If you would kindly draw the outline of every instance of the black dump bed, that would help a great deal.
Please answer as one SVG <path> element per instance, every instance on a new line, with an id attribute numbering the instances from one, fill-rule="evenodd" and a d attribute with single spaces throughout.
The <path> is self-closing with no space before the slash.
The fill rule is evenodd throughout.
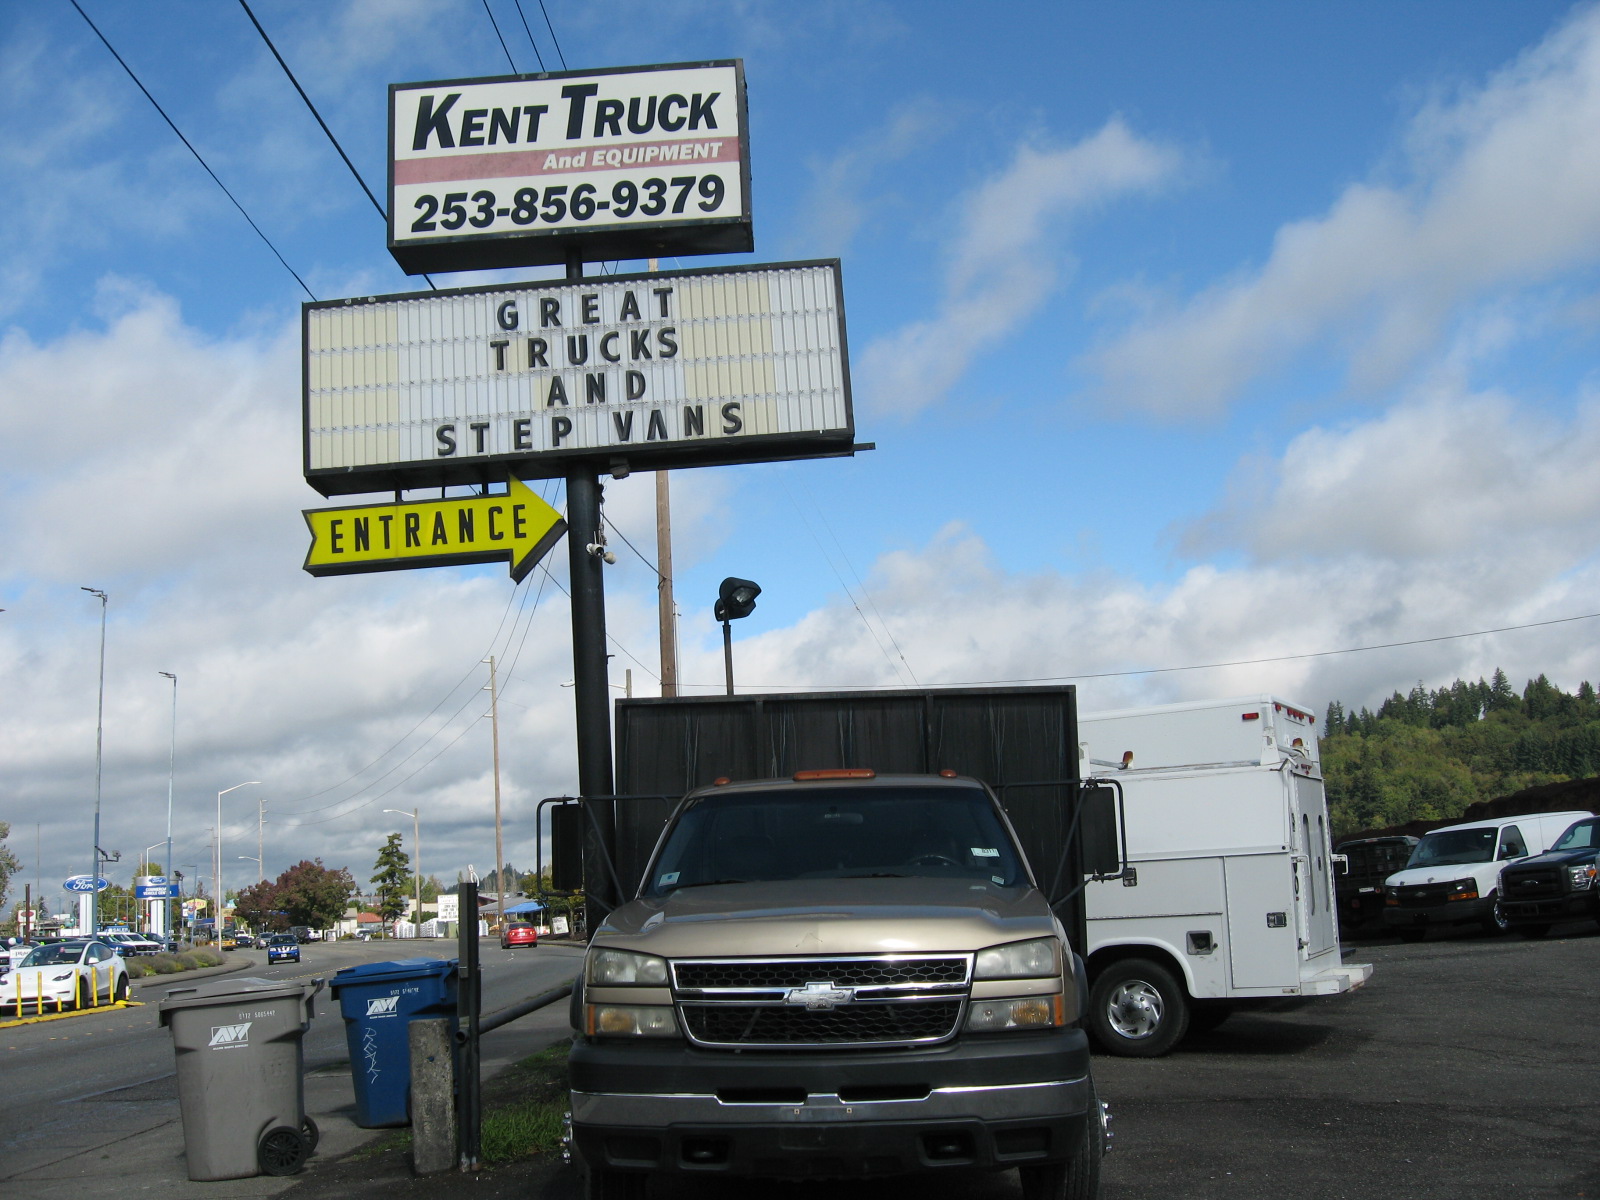
<path id="1" fill-rule="evenodd" d="M 684 793 L 722 777 L 733 779 L 785 778 L 800 770 L 867 766 L 881 773 L 936 773 L 945 768 L 986 781 L 999 796 L 1040 884 L 1054 900 L 1071 891 L 1082 877 L 1075 827 L 1078 761 L 1075 688 L 1061 687 L 936 689 L 617 700 L 616 705 L 616 865 L 624 892 L 631 897 L 668 816 Z M 1080 949 L 1084 931 L 1081 894 L 1056 910 Z"/>

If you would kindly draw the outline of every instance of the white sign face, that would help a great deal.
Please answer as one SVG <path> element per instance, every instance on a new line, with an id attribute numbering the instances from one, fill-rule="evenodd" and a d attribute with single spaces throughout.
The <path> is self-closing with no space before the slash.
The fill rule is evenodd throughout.
<path id="1" fill-rule="evenodd" d="M 600 470 L 647 469 L 848 455 L 855 446 L 838 262 L 820 262 L 508 285 L 362 301 L 319 302 L 303 306 L 304 348 L 305 477 L 325 495 L 484 482 L 514 470 L 519 479 L 563 476 L 574 459 L 596 461 Z"/>
<path id="2" fill-rule="evenodd" d="M 437 900 L 437 920 L 454 922 L 459 919 L 459 900 L 456 894 L 440 894 Z"/>
<path id="3" fill-rule="evenodd" d="M 748 189 L 748 161 L 742 64 L 735 61 L 390 86 L 390 251 L 408 273 L 564 262 L 574 241 L 586 260 L 753 250 Z"/>

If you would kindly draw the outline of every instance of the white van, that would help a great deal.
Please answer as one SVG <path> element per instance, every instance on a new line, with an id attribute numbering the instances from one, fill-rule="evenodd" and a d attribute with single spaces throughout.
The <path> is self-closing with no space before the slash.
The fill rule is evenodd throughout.
<path id="1" fill-rule="evenodd" d="M 1581 810 L 1509 816 L 1442 827 L 1425 835 L 1413 851 L 1405 869 L 1386 879 L 1383 924 L 1406 941 L 1422 941 L 1430 927 L 1477 923 L 1491 934 L 1510 928 L 1501 907 L 1497 884 L 1501 868 L 1508 862 L 1545 852 L 1573 822 L 1592 815 Z"/>

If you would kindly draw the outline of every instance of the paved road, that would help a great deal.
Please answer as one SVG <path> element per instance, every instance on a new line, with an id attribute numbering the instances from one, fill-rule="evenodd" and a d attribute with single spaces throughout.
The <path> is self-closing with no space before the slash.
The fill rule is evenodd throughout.
<path id="1" fill-rule="evenodd" d="M 0 1030 L 0 1192 L 10 1200 L 71 1196 L 76 1200 L 125 1199 L 128 1193 L 159 1188 L 165 1196 L 273 1196 L 294 1181 L 268 1178 L 198 1184 L 186 1181 L 170 1033 L 158 1025 L 157 1005 L 169 987 L 182 985 L 181 975 L 136 983 L 133 998 L 144 1006 Z M 323 1130 L 319 1155 L 335 1156 L 358 1145 L 370 1135 L 352 1125 L 353 1099 L 343 1021 L 325 988 L 315 1002 L 315 1017 L 304 1042 L 307 1067 L 307 1109 Z M 482 943 L 485 1012 L 491 1012 L 567 980 L 578 968 L 582 948 L 548 942 L 533 950 L 502 951 L 495 940 Z M 454 941 L 313 943 L 303 947 L 303 963 L 267 966 L 262 952 L 233 952 L 252 965 L 242 974 L 275 980 L 329 978 L 342 967 L 404 957 L 454 957 Z M 557 1005 L 484 1036 L 484 1069 L 525 1055 L 557 1039 L 566 1027 L 566 1006 Z"/>

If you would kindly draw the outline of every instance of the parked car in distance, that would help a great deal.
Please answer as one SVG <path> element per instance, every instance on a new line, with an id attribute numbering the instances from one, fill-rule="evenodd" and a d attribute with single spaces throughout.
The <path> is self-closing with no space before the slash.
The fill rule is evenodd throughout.
<path id="1" fill-rule="evenodd" d="M 230 928 L 225 928 L 222 933 L 219 944 L 219 948 L 223 951 L 227 951 L 236 949 L 238 945 L 238 931 Z"/>
<path id="2" fill-rule="evenodd" d="M 1365 925 L 1381 922 L 1384 905 L 1384 880 L 1403 869 L 1419 839 L 1409 835 L 1394 835 L 1344 841 L 1333 847 L 1336 865 L 1335 884 L 1339 923 L 1342 931 L 1348 933 Z"/>
<path id="3" fill-rule="evenodd" d="M 508 949 L 514 946 L 537 946 L 537 931 L 530 922 L 509 922 L 501 929 L 500 942 L 502 949 Z"/>
<path id="4" fill-rule="evenodd" d="M 278 934 L 266 936 L 262 940 L 266 949 L 268 964 L 290 961 L 297 963 L 301 961 L 300 944 L 293 934 Z"/>
<path id="5" fill-rule="evenodd" d="M 10 974 L 0 1004 L 17 1007 L 20 1014 L 29 1010 L 56 1011 L 69 1007 L 85 1008 L 93 1004 L 126 1000 L 130 991 L 127 971 L 120 957 L 110 944 L 97 938 L 52 943 L 34 948 Z"/>
<path id="6" fill-rule="evenodd" d="M 131 932 L 117 932 L 100 934 L 98 939 L 109 944 L 123 956 L 153 955 L 161 952 L 164 948 L 161 943 L 143 934 Z"/>

